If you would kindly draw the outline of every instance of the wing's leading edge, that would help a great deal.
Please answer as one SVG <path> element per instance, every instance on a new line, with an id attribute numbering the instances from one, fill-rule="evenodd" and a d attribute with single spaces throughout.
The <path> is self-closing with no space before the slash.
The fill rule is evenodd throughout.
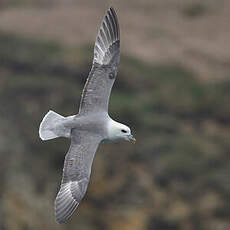
<path id="1" fill-rule="evenodd" d="M 96 40 L 94 48 L 94 54 L 93 65 L 90 73 L 89 74 L 88 78 L 83 90 L 80 106 L 79 113 L 83 114 L 99 112 L 104 111 L 108 112 L 108 108 L 110 93 L 117 74 L 118 65 L 120 57 L 120 37 L 119 26 L 116 14 L 113 8 L 110 8 L 105 15 L 100 27 Z"/>

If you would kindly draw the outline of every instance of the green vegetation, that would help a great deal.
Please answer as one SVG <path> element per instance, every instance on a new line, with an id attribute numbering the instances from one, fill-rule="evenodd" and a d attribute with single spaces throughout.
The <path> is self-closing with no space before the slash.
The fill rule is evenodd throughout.
<path id="1" fill-rule="evenodd" d="M 133 210 L 139 210 L 146 218 L 146 229 L 183 229 L 193 229 L 208 229 L 201 227 L 212 221 L 217 221 L 225 223 L 230 216 L 225 204 L 230 200 L 229 176 L 230 172 L 229 162 L 230 136 L 229 130 L 230 122 L 230 81 L 204 84 L 194 78 L 193 73 L 178 64 L 151 66 L 130 57 L 122 56 L 118 77 L 111 96 L 110 109 L 111 116 L 131 126 L 137 138 L 137 146 L 132 146 L 126 143 L 105 145 L 100 148 L 96 156 L 91 183 L 86 198 L 80 208 L 80 212 L 66 228 L 77 226 L 81 229 L 86 229 L 86 224 L 78 225 L 84 217 L 90 229 L 112 229 L 112 225 L 120 213 L 127 212 L 132 208 L 131 216 L 136 215 Z M 15 148 L 11 151 L 6 144 L 3 154 L 12 151 L 7 160 L 12 165 L 17 168 L 16 172 L 30 178 L 26 186 L 31 187 L 36 197 L 41 203 L 48 199 L 50 204 L 54 198 L 54 194 L 60 180 L 64 157 L 69 142 L 61 139 L 43 143 L 38 139 L 38 126 L 44 114 L 51 108 L 61 114 L 66 115 L 77 113 L 82 89 L 90 67 L 92 55 L 92 47 L 86 46 L 80 49 L 65 48 L 55 43 L 35 40 L 1 33 L 0 38 L 0 122 L 6 120 L 8 125 L 8 133 L 0 134 L 4 138 L 15 138 L 22 146 L 15 144 Z M 46 222 L 48 227 L 42 229 L 51 229 L 49 224 L 51 216 L 44 217 L 41 213 L 45 211 L 41 205 L 34 203 L 40 222 Z M 2 171 L 2 175 L 13 181 L 15 177 L 9 176 L 13 172 L 9 169 Z M 17 186 L 10 188 L 6 186 L 2 191 L 7 193 L 7 189 L 18 190 Z M 0 228 L 7 229 L 7 222 L 0 222 Z M 16 164 L 13 156 L 19 156 Z M 35 229 L 31 223 L 27 229 Z"/>

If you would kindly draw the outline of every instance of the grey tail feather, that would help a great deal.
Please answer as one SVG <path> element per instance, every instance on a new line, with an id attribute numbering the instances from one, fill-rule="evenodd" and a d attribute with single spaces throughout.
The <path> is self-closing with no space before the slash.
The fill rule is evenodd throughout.
<path id="1" fill-rule="evenodd" d="M 53 139 L 59 137 L 65 137 L 69 138 L 70 136 L 71 129 L 64 126 L 64 122 L 66 118 L 53 111 L 50 110 L 44 117 L 41 123 L 40 124 L 39 131 L 39 135 L 42 140 L 48 140 Z"/>

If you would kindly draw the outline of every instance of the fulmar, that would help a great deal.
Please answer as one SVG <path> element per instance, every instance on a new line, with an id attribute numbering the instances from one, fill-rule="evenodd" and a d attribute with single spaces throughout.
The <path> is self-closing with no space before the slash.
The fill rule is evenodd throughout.
<path id="1" fill-rule="evenodd" d="M 47 140 L 62 137 L 70 138 L 71 142 L 69 150 L 65 157 L 62 179 L 60 188 L 55 201 L 55 215 L 57 223 L 62 223 L 69 219 L 79 204 L 86 192 L 90 177 L 92 164 L 94 156 L 99 144 L 104 142 L 124 140 L 136 142 L 132 135 L 129 127 L 113 120 L 108 113 L 108 108 L 110 93 L 113 85 L 116 78 L 120 56 L 120 34 L 118 22 L 116 14 L 112 6 L 106 13 L 99 29 L 94 48 L 94 55 L 92 67 L 83 90 L 78 114 L 66 117 L 64 117 L 51 110 L 44 116 L 39 128 L 39 135 L 42 140 Z"/>

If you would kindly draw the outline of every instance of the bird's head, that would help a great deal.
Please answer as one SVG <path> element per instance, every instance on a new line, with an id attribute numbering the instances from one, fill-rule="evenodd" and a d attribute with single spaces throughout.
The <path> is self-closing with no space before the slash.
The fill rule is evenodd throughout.
<path id="1" fill-rule="evenodd" d="M 136 141 L 136 140 L 131 133 L 131 131 L 129 127 L 125 125 L 112 120 L 109 123 L 108 128 L 108 132 L 109 140 L 114 141 L 124 140 L 133 142 L 134 144 Z"/>

